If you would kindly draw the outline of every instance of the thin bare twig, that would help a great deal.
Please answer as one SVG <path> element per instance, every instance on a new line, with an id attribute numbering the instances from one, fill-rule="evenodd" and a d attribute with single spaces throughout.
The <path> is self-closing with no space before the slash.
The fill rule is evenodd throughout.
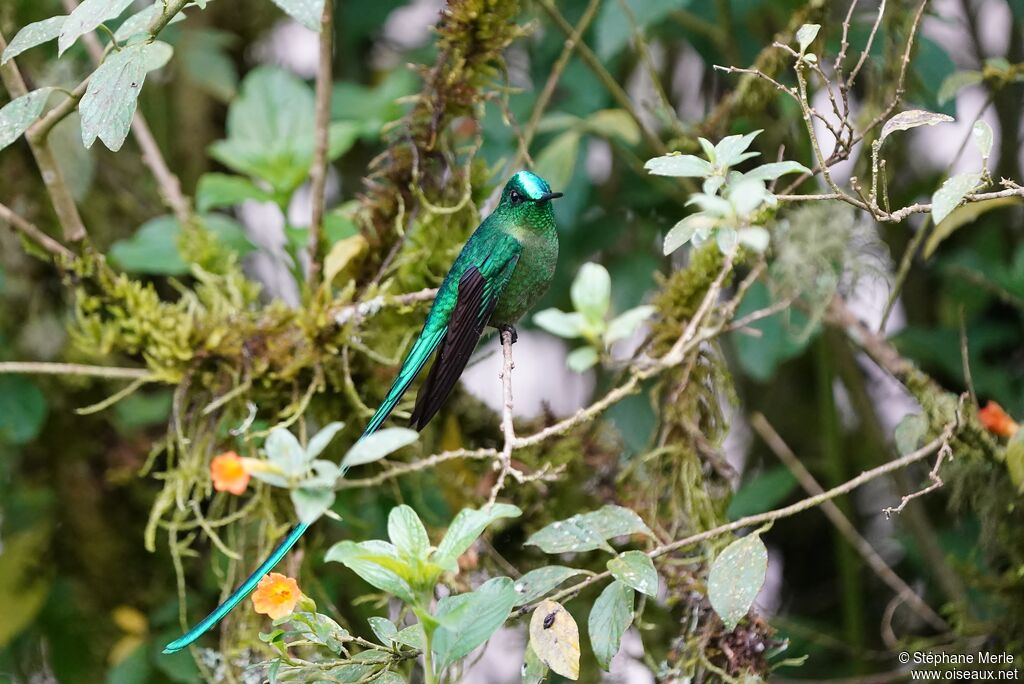
<path id="1" fill-rule="evenodd" d="M 311 288 L 316 287 L 320 269 L 319 257 L 324 213 L 325 193 L 328 165 L 329 132 L 331 99 L 333 84 L 332 76 L 334 23 L 333 14 L 333 0 L 325 0 L 320 25 L 319 63 L 316 78 L 316 100 L 314 138 L 314 155 L 311 170 L 311 198 L 312 210 L 308 241 L 309 266 L 308 277 Z"/>
<path id="2" fill-rule="evenodd" d="M 36 374 L 85 376 L 107 378 L 130 379 L 150 378 L 152 374 L 149 370 L 140 368 L 109 367 L 67 363 L 29 362 L 0 362 L 0 374 Z"/>
<path id="3" fill-rule="evenodd" d="M 924 620 L 935 629 L 944 632 L 949 630 L 949 625 L 896 574 L 859 532 L 833 501 L 829 500 L 822 503 L 822 511 L 825 515 L 879 577 L 886 584 L 910 607 Z M 825 491 L 796 455 L 762 414 L 756 413 L 751 416 L 750 423 L 752 427 L 796 478 L 807 493 L 811 495 L 819 495 Z"/>
<path id="4" fill-rule="evenodd" d="M 516 439 L 513 421 L 513 401 L 511 375 L 514 365 L 512 353 L 512 331 L 507 329 L 501 329 L 500 334 L 503 356 L 503 364 L 500 376 L 503 389 L 503 398 L 501 416 L 501 426 L 504 439 L 504 444 L 495 465 L 499 468 L 498 475 L 490 493 L 488 504 L 493 504 L 502 489 L 509 474 L 518 474 L 512 467 L 511 459 Z"/>
<path id="5" fill-rule="evenodd" d="M 5 222 L 54 255 L 68 259 L 74 258 L 74 253 L 63 245 L 52 238 L 36 226 L 11 210 L 6 206 L 0 203 L 0 221 Z"/>

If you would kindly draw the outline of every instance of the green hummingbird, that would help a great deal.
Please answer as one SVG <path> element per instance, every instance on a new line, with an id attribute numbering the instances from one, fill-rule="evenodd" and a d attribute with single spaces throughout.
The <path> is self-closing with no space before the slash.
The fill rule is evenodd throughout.
<path id="1" fill-rule="evenodd" d="M 376 431 L 393 410 L 435 351 L 437 355 L 424 384 L 419 391 L 410 420 L 414 429 L 421 430 L 439 410 L 456 385 L 487 324 L 511 333 L 513 343 L 516 338 L 514 325 L 545 293 L 553 277 L 558 255 L 558 239 L 551 200 L 561 197 L 562 193 L 552 191 L 545 180 L 528 171 L 518 171 L 505 185 L 497 209 L 481 223 L 468 240 L 442 282 L 422 329 L 404 361 L 392 386 L 365 429 L 363 437 Z M 182 637 L 168 644 L 162 652 L 172 653 L 185 648 L 218 622 L 251 592 L 295 544 L 308 527 L 304 522 L 293 527 L 262 564 L 217 608 Z"/>

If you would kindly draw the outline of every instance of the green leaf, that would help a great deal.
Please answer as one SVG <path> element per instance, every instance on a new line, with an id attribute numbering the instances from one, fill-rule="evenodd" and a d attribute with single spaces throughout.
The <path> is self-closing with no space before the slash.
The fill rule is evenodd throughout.
<path id="1" fill-rule="evenodd" d="M 47 19 L 29 24 L 22 28 L 14 37 L 0 55 L 0 66 L 28 49 L 57 38 L 60 33 L 67 15 L 59 15 Z"/>
<path id="2" fill-rule="evenodd" d="M 526 573 L 515 582 L 514 588 L 518 595 L 515 605 L 519 606 L 529 604 L 540 598 L 571 577 L 589 573 L 584 570 L 555 565 L 539 568 Z"/>
<path id="3" fill-rule="evenodd" d="M 631 13 L 626 14 L 620 2 L 603 2 L 595 24 L 595 49 L 602 61 L 606 62 L 615 56 L 628 45 L 633 34 L 634 23 L 641 30 L 662 20 L 672 12 L 690 6 L 690 0 L 625 0 Z"/>
<path id="4" fill-rule="evenodd" d="M 332 546 L 325 556 L 325 561 L 333 561 L 342 563 L 372 586 L 389 593 L 410 604 L 416 604 L 416 597 L 407 579 L 411 574 L 411 569 L 406 562 L 400 559 L 395 549 L 391 544 L 378 540 L 360 542 L 342 541 Z"/>
<path id="5" fill-rule="evenodd" d="M 712 228 L 719 224 L 719 219 L 702 213 L 696 213 L 688 216 L 678 222 L 665 236 L 663 247 L 663 254 L 668 255 L 680 248 L 699 234 L 706 238 Z"/>
<path id="6" fill-rule="evenodd" d="M 626 111 L 619 109 L 608 109 L 596 111 L 585 120 L 586 129 L 592 133 L 609 139 L 617 138 L 630 145 L 635 145 L 640 142 L 641 134 L 637 123 Z"/>
<path id="7" fill-rule="evenodd" d="M 760 129 L 744 135 L 733 135 L 725 137 L 715 145 L 716 166 L 720 170 L 734 166 L 747 159 L 759 155 L 759 153 L 746 151 L 754 140 L 764 129 Z"/>
<path id="8" fill-rule="evenodd" d="M 982 215 L 993 210 L 1015 205 L 1021 202 L 1020 197 L 1003 197 L 965 204 L 956 208 L 937 226 L 929 234 L 922 252 L 925 259 L 930 259 L 941 243 L 961 227 L 972 224 Z"/>
<path id="9" fill-rule="evenodd" d="M 599 357 L 597 350 L 589 346 L 585 346 L 576 349 L 569 353 L 566 360 L 568 368 L 577 373 L 582 373 L 597 364 Z"/>
<path id="10" fill-rule="evenodd" d="M 938 226 L 963 201 L 966 196 L 977 188 L 982 181 L 983 175 L 979 173 L 962 173 L 947 179 L 942 185 L 932 196 L 932 215 L 934 223 Z"/>
<path id="11" fill-rule="evenodd" d="M 894 440 L 900 455 L 906 455 L 916 450 L 922 444 L 929 428 L 928 418 L 922 414 L 906 414 L 897 425 L 894 432 Z"/>
<path id="12" fill-rule="evenodd" d="M 657 572 L 650 557 L 641 551 L 631 550 L 623 553 L 607 562 L 607 568 L 616 579 L 635 590 L 653 597 L 657 597 L 659 582 Z"/>
<path id="13" fill-rule="evenodd" d="M 595 602 L 591 610 L 588 621 L 588 631 L 593 651 L 600 667 L 607 671 L 614 656 L 618 653 L 623 635 L 632 622 L 635 591 L 631 588 L 617 580 L 612 582 L 604 589 Z"/>
<path id="14" fill-rule="evenodd" d="M 327 424 L 316 433 L 309 441 L 306 451 L 307 458 L 312 459 L 317 457 L 324 451 L 338 431 L 344 428 L 345 423 L 336 421 Z"/>
<path id="15" fill-rule="evenodd" d="M 504 623 L 511 611 L 517 596 L 511 578 L 499 577 L 487 581 L 474 592 L 446 597 L 440 600 L 434 617 L 441 625 L 436 631 L 433 638 L 433 649 L 435 664 L 439 671 L 467 655 L 490 638 Z"/>
<path id="16" fill-rule="evenodd" d="M 727 517 L 732 521 L 746 516 L 764 512 L 772 509 L 788 497 L 798 485 L 797 481 L 790 471 L 783 465 L 768 468 L 751 478 L 741 486 L 731 499 L 727 511 Z"/>
<path id="17" fill-rule="evenodd" d="M 794 161 L 781 161 L 761 165 L 742 175 L 742 180 L 753 180 L 770 181 L 775 180 L 783 175 L 794 173 L 811 173 L 810 169 L 799 163 Z"/>
<path id="18" fill-rule="evenodd" d="M 570 339 L 581 337 L 586 327 L 586 322 L 581 314 L 577 312 L 567 313 L 554 308 L 550 308 L 539 312 L 533 316 L 534 324 L 550 333 L 563 338 Z"/>
<path id="19" fill-rule="evenodd" d="M 233 34 L 218 30 L 190 28 L 182 37 L 178 45 L 183 73 L 187 80 L 219 101 L 228 104 L 236 94 L 239 80 L 237 68 L 228 49 L 234 45 L 237 37 Z"/>
<path id="20" fill-rule="evenodd" d="M 0 150 L 15 142 L 41 115 L 48 98 L 56 88 L 47 87 L 35 90 L 13 100 L 0 109 Z"/>
<path id="21" fill-rule="evenodd" d="M 572 179 L 578 157 L 581 136 L 577 130 L 569 130 L 555 137 L 536 157 L 535 172 L 540 176 L 546 179 L 552 188 L 566 188 Z"/>
<path id="22" fill-rule="evenodd" d="M 653 537 L 652 533 L 635 512 L 619 506 L 607 505 L 600 510 L 584 514 L 578 514 L 566 520 L 552 523 L 530 536 L 525 544 L 537 546 L 547 553 L 579 552 L 598 549 L 612 551 L 606 540 L 615 537 L 640 533 Z"/>
<path id="23" fill-rule="evenodd" d="M 417 441 L 419 435 L 416 431 L 406 428 L 387 428 L 361 438 L 349 449 L 341 463 L 343 470 L 359 465 L 371 463 L 379 460 L 404 447 Z"/>
<path id="24" fill-rule="evenodd" d="M 610 276 L 606 268 L 598 263 L 588 262 L 582 265 L 571 286 L 570 296 L 576 311 L 582 314 L 587 321 L 593 324 L 602 324 L 610 306 L 610 295 L 611 285 Z"/>
<path id="25" fill-rule="evenodd" d="M 333 488 L 322 487 L 314 488 L 301 487 L 294 489 L 290 492 L 292 502 L 295 508 L 297 516 L 302 523 L 309 525 L 313 523 L 323 515 L 334 503 L 335 495 Z"/>
<path id="26" fill-rule="evenodd" d="M 170 60 L 173 54 L 174 50 L 172 46 L 165 42 L 159 41 L 154 41 L 147 46 L 145 67 L 147 72 L 158 70 L 167 64 Z"/>
<path id="27" fill-rule="evenodd" d="M 672 154 L 650 159 L 645 163 L 644 168 L 653 175 L 677 177 L 708 177 L 714 173 L 714 169 L 711 163 L 693 155 Z"/>
<path id="28" fill-rule="evenodd" d="M 907 130 L 925 125 L 932 126 L 940 123 L 951 122 L 955 119 L 945 114 L 931 112 L 923 110 L 908 110 L 895 115 L 884 124 L 878 142 L 883 142 L 889 135 L 897 131 Z"/>
<path id="29" fill-rule="evenodd" d="M 108 253 L 111 263 L 128 272 L 158 275 L 186 275 L 189 271 L 189 266 L 182 257 L 178 245 L 181 235 L 180 226 L 173 216 L 167 215 L 148 220 L 130 239 L 115 241 Z M 247 254 L 254 249 L 239 224 L 228 217 L 216 214 L 205 214 L 200 217 L 205 226 L 223 246 L 241 255 Z"/>
<path id="30" fill-rule="evenodd" d="M 580 644 L 578 627 L 572 615 L 561 605 L 556 602 L 547 600 L 542 602 L 534 609 L 529 628 L 529 646 L 544 665 L 556 673 L 571 680 L 579 679 L 580 661 Z"/>
<path id="31" fill-rule="evenodd" d="M 275 428 L 269 434 L 264 445 L 264 449 L 269 461 L 291 477 L 300 477 L 305 474 L 310 459 L 296 437 L 287 428 Z"/>
<path id="32" fill-rule="evenodd" d="M 143 43 L 129 46 L 109 55 L 89 79 L 86 92 L 78 106 L 82 121 L 82 142 L 89 149 L 98 137 L 112 151 L 119 150 L 128 134 L 137 105 L 137 99 L 146 78 L 149 56 L 154 49 L 152 44 Z"/>
<path id="33" fill-rule="evenodd" d="M 961 70 L 953 73 L 943 80 L 936 96 L 939 104 L 943 105 L 951 100 L 965 87 L 983 82 L 983 75 L 981 72 L 972 70 Z"/>
<path id="34" fill-rule="evenodd" d="M 85 0 L 75 8 L 63 23 L 58 38 L 58 56 L 62 55 L 79 37 L 97 28 L 102 23 L 118 16 L 131 5 L 133 0 Z"/>
<path id="35" fill-rule="evenodd" d="M 389 619 L 374 616 L 367 619 L 373 632 L 382 645 L 390 647 L 398 633 L 397 627 Z"/>
<path id="36" fill-rule="evenodd" d="M 768 559 L 767 550 L 758 533 L 753 533 L 730 544 L 713 562 L 708 576 L 708 596 L 712 606 L 722 619 L 726 629 L 731 631 L 748 612 L 765 580 Z"/>
<path id="37" fill-rule="evenodd" d="M 394 642 L 407 646 L 416 650 L 423 651 L 425 647 L 425 639 L 422 626 L 420 622 L 400 630 L 393 638 Z"/>
<path id="38" fill-rule="evenodd" d="M 989 124 L 982 120 L 977 120 L 972 127 L 972 138 L 977 146 L 981 155 L 983 160 L 983 164 L 987 165 L 993 143 L 993 132 Z"/>
<path id="39" fill-rule="evenodd" d="M 608 324 L 604 338 L 605 344 L 610 344 L 630 336 L 649 318 L 655 313 L 656 307 L 648 305 L 642 305 L 628 310 L 616 317 Z"/>
<path id="40" fill-rule="evenodd" d="M 801 55 L 805 53 L 807 49 L 817 36 L 821 28 L 819 24 L 804 24 L 796 31 L 796 40 L 799 46 L 799 51 Z"/>
<path id="41" fill-rule="evenodd" d="M 233 206 L 247 200 L 266 201 L 274 201 L 274 196 L 244 177 L 219 173 L 208 173 L 199 178 L 195 196 L 197 209 L 204 212 L 216 208 Z"/>
<path id="42" fill-rule="evenodd" d="M 547 676 L 548 672 L 548 668 L 540 659 L 530 644 L 528 642 L 524 657 L 524 662 L 522 668 L 521 684 L 541 684 Z"/>
<path id="43" fill-rule="evenodd" d="M 155 2 L 129 17 L 118 27 L 114 34 L 116 40 L 120 43 L 128 42 L 132 38 L 141 34 L 147 34 L 149 28 L 156 19 L 161 16 L 165 5 L 161 2 Z M 185 15 L 179 11 L 168 23 L 175 23 L 185 20 Z"/>
<path id="44" fill-rule="evenodd" d="M 324 0 L 273 0 L 274 3 L 299 23 L 313 31 L 319 32 Z"/>
<path id="45" fill-rule="evenodd" d="M 426 560 L 426 556 L 430 546 L 428 534 L 422 522 L 414 509 L 407 505 L 401 505 L 392 509 L 388 518 L 388 536 L 400 555 L 410 561 Z"/>
<path id="46" fill-rule="evenodd" d="M 1010 439 L 1006 447 L 1005 454 L 1005 462 L 1011 482 L 1018 493 L 1024 492 L 1024 430 L 1018 430 L 1016 434 Z M 0 639 L 0 644 L 2 644 L 2 639 Z"/>
<path id="47" fill-rule="evenodd" d="M 24 376 L 16 375 L 0 375 L 0 439 L 15 444 L 24 444 L 31 441 L 37 437 L 46 421 L 47 407 L 46 397 L 33 380 Z"/>
<path id="48" fill-rule="evenodd" d="M 518 517 L 522 514 L 519 508 L 509 504 L 497 503 L 478 509 L 463 509 L 457 514 L 432 557 L 433 562 L 451 572 L 457 571 L 457 560 L 476 540 L 489 525 L 500 518 Z"/>

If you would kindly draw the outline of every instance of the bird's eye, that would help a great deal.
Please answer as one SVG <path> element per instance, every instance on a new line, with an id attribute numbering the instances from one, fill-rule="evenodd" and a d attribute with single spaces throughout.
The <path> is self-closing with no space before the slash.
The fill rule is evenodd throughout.
<path id="1" fill-rule="evenodd" d="M 519 203 L 522 201 L 522 197 L 519 192 L 515 190 L 511 190 L 509 196 L 510 202 L 514 205 Z"/>

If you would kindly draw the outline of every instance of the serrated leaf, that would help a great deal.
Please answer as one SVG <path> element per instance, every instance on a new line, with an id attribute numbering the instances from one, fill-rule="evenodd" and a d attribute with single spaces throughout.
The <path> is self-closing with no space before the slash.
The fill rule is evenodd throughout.
<path id="1" fill-rule="evenodd" d="M 972 127 L 972 138 L 977 146 L 984 162 L 986 165 L 991 152 L 993 141 L 993 132 L 989 124 L 982 120 L 977 120 Z"/>
<path id="2" fill-rule="evenodd" d="M 376 616 L 367 618 L 371 629 L 382 645 L 390 647 L 398 633 L 397 627 L 389 620 L 385 618 Z"/>
<path id="3" fill-rule="evenodd" d="M 894 440 L 900 455 L 906 455 L 914 451 L 921 445 L 929 427 L 928 419 L 922 414 L 906 414 L 897 425 L 894 432 Z"/>
<path id="4" fill-rule="evenodd" d="M 297 516 L 302 523 L 309 525 L 313 523 L 318 519 L 333 505 L 335 498 L 335 493 L 332 488 L 322 487 L 314 488 L 300 487 L 290 491 L 290 497 L 295 508 Z"/>
<path id="5" fill-rule="evenodd" d="M 299 23 L 313 31 L 319 32 L 324 0 L 273 0 L 274 3 Z"/>
<path id="6" fill-rule="evenodd" d="M 417 441 L 419 435 L 416 431 L 406 428 L 387 428 L 361 438 L 352 447 L 345 456 L 341 464 L 343 469 L 374 462 L 404 447 Z"/>
<path id="7" fill-rule="evenodd" d="M 35 90 L 13 100 L 0 109 L 0 151 L 14 142 L 41 116 L 48 98 L 56 88 L 47 87 Z"/>
<path id="8" fill-rule="evenodd" d="M 335 561 L 343 564 L 372 586 L 389 593 L 410 604 L 416 602 L 415 594 L 406 579 L 411 573 L 409 565 L 399 558 L 397 552 L 391 544 L 378 540 L 372 540 L 359 543 L 348 541 L 339 542 L 330 548 L 325 556 L 325 561 Z"/>
<path id="9" fill-rule="evenodd" d="M 517 507 L 509 504 L 497 503 L 478 509 L 463 509 L 457 514 L 432 557 L 433 562 L 449 571 L 453 572 L 457 570 L 457 560 L 476 540 L 489 525 L 501 518 L 519 517 L 522 511 Z"/>
<path id="10" fill-rule="evenodd" d="M 628 310 L 617 316 L 609 322 L 604 337 L 605 344 L 610 344 L 630 336 L 639 329 L 642 324 L 655 313 L 656 308 L 649 305 L 642 305 Z"/>
<path id="11" fill-rule="evenodd" d="M 880 142 L 884 141 L 889 135 L 897 131 L 907 130 L 925 125 L 932 126 L 940 123 L 951 122 L 956 119 L 945 114 L 931 112 L 924 110 L 908 110 L 895 115 L 884 124 L 879 138 Z"/>
<path id="12" fill-rule="evenodd" d="M 979 173 L 962 173 L 947 179 L 937 191 L 932 195 L 932 212 L 933 222 L 938 225 L 957 208 L 967 195 L 977 188 L 984 176 Z"/>
<path id="13" fill-rule="evenodd" d="M 25 51 L 41 44 L 57 38 L 67 17 L 66 15 L 59 15 L 47 19 L 29 24 L 22 28 L 14 37 L 0 55 L 0 65 L 6 64 L 6 62 Z"/>
<path id="14" fill-rule="evenodd" d="M 803 54 L 814 40 L 817 36 L 821 28 L 819 24 L 803 24 L 797 31 L 795 36 L 798 44 L 800 53 Z"/>
<path id="15" fill-rule="evenodd" d="M 592 649 L 600 667 L 607 671 L 612 660 L 619 650 L 622 637 L 632 622 L 635 591 L 616 579 L 604 589 L 593 605 L 588 620 L 588 631 Z"/>
<path id="16" fill-rule="evenodd" d="M 577 373 L 583 373 L 597 364 L 599 357 L 597 350 L 589 346 L 584 346 L 576 349 L 569 353 L 566 360 L 567 366 L 573 371 Z"/>
<path id="17" fill-rule="evenodd" d="M 82 141 L 86 148 L 91 147 L 97 137 L 112 151 L 119 150 L 128 134 L 137 105 L 137 100 L 147 74 L 148 56 L 152 50 L 151 44 L 142 43 L 126 47 L 108 56 L 96 70 L 89 80 L 86 92 L 79 105 L 82 127 Z"/>
<path id="18" fill-rule="evenodd" d="M 58 36 L 58 55 L 62 55 L 79 37 L 97 28 L 102 23 L 118 16 L 132 4 L 133 0 L 83 0 L 70 14 L 64 22 Z"/>
<path id="19" fill-rule="evenodd" d="M 576 312 L 566 313 L 554 308 L 549 308 L 535 314 L 533 318 L 534 324 L 550 333 L 563 338 L 571 339 L 582 336 L 586 323 L 581 313 Z"/>
<path id="20" fill-rule="evenodd" d="M 534 610 L 531 618 L 529 630 L 530 637 L 529 644 L 540 661 L 554 672 L 571 680 L 579 679 L 580 663 L 580 647 L 578 626 L 570 613 L 557 602 L 547 600 L 541 602 Z"/>
<path id="21" fill-rule="evenodd" d="M 610 298 L 611 282 L 609 273 L 605 267 L 597 263 L 587 262 L 582 265 L 571 286 L 570 296 L 576 311 L 582 314 L 587 321 L 596 324 L 602 323 L 610 305 Z"/>
<path id="22" fill-rule="evenodd" d="M 309 441 L 306 451 L 306 455 L 308 459 L 313 459 L 319 456 L 326 448 L 334 437 L 345 425 L 343 422 L 335 421 L 323 426 Z"/>
<path id="23" fill-rule="evenodd" d="M 506 577 L 498 577 L 487 581 L 474 592 L 441 598 L 434 616 L 441 625 L 435 632 L 432 643 L 436 666 L 440 671 L 460 659 L 485 642 L 502 626 L 512 610 L 517 595 L 513 588 L 513 581 Z"/>
<path id="24" fill-rule="evenodd" d="M 430 543 L 425 527 L 413 508 L 407 505 L 401 505 L 392 509 L 389 515 L 387 525 L 389 539 L 396 548 L 399 554 L 410 561 L 421 559 L 425 559 Z"/>
<path id="25" fill-rule="evenodd" d="M 577 576 L 581 574 L 587 574 L 587 571 L 558 565 L 539 568 L 526 573 L 515 582 L 514 588 L 518 595 L 515 605 L 519 606 L 531 603 L 546 594 L 571 577 Z"/>
<path id="26" fill-rule="evenodd" d="M 709 177 L 714 171 L 711 163 L 693 155 L 677 155 L 667 155 L 650 159 L 645 163 L 644 168 L 653 175 L 677 177 Z"/>
<path id="27" fill-rule="evenodd" d="M 767 550 L 758 533 L 753 533 L 730 544 L 713 562 L 708 576 L 708 596 L 712 606 L 722 619 L 727 630 L 731 631 L 748 612 L 764 583 L 768 562 Z"/>
<path id="28" fill-rule="evenodd" d="M 247 200 L 263 201 L 267 202 L 274 201 L 274 196 L 256 185 L 251 181 L 241 176 L 218 173 L 207 173 L 200 177 L 197 187 L 195 196 L 197 209 L 201 212 L 216 208 L 233 206 Z"/>
<path id="29" fill-rule="evenodd" d="M 616 579 L 635 590 L 653 597 L 657 596 L 659 584 L 657 572 L 650 557 L 641 551 L 631 550 L 607 561 L 607 568 Z"/>

